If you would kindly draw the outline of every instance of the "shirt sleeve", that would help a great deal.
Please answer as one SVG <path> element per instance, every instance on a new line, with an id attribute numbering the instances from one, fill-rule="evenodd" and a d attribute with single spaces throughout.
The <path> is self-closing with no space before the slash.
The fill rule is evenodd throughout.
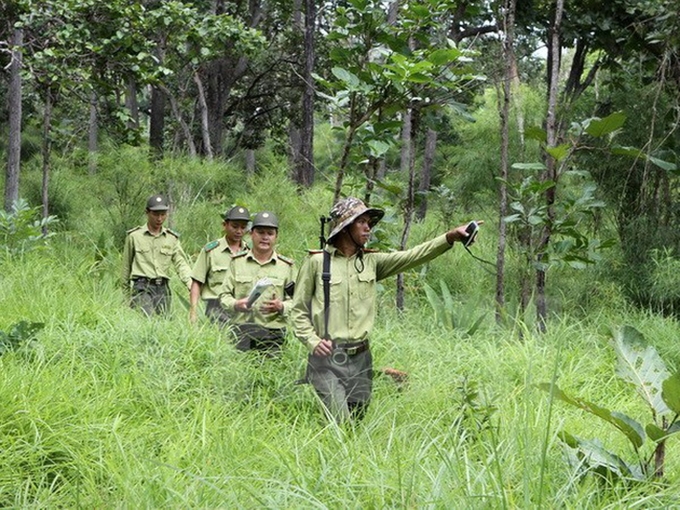
<path id="1" fill-rule="evenodd" d="M 206 283 L 208 270 L 208 254 L 203 248 L 197 258 L 192 270 L 191 274 L 191 278 L 196 281 L 202 284 Z"/>
<path id="2" fill-rule="evenodd" d="M 178 238 L 173 256 L 173 260 L 176 270 L 181 281 L 189 288 L 191 284 L 191 269 L 189 264 L 188 259 L 181 246 L 179 239 Z"/>
<path id="3" fill-rule="evenodd" d="M 283 309 L 281 313 L 283 317 L 288 318 L 290 314 L 293 302 L 293 298 L 289 297 L 285 292 L 285 289 L 288 284 L 295 281 L 296 269 L 295 265 L 291 265 L 288 272 L 288 276 L 284 282 L 282 301 Z"/>
<path id="4" fill-rule="evenodd" d="M 236 299 L 234 294 L 235 292 L 235 270 L 234 268 L 235 264 L 231 264 L 228 271 L 225 279 L 220 290 L 219 297 L 220 302 L 223 308 L 229 312 L 233 312 Z"/>
<path id="5" fill-rule="evenodd" d="M 296 285 L 290 315 L 291 324 L 296 338 L 304 344 L 311 353 L 321 341 L 321 339 L 315 330 L 312 319 L 312 302 L 316 289 L 316 273 L 318 270 L 318 265 L 311 256 L 305 262 L 301 268 L 296 279 Z"/>
<path id="6" fill-rule="evenodd" d="M 432 260 L 452 248 L 446 239 L 446 234 L 442 235 L 407 250 L 389 253 L 379 253 L 375 255 L 377 259 L 376 268 L 376 276 L 377 280 L 381 280 L 412 268 Z"/>
<path id="7" fill-rule="evenodd" d="M 125 240 L 122 258 L 122 283 L 124 288 L 128 288 L 130 284 L 131 268 L 134 255 L 134 246 L 132 236 L 128 234 Z"/>

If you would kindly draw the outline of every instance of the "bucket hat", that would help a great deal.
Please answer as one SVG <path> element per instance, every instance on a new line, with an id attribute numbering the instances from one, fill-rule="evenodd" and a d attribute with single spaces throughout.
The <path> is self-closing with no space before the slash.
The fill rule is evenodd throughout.
<path id="1" fill-rule="evenodd" d="M 329 242 L 346 227 L 354 222 L 360 215 L 367 214 L 370 218 L 370 224 L 372 228 L 384 216 L 385 212 L 381 209 L 367 207 L 362 200 L 355 197 L 348 197 L 337 202 L 330 211 L 330 215 L 331 221 L 330 226 L 331 230 L 326 241 Z"/>

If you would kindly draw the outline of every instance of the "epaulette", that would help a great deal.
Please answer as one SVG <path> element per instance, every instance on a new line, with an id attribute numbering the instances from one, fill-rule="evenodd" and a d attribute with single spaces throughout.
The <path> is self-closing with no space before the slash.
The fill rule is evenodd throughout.
<path id="1" fill-rule="evenodd" d="M 181 237 L 180 236 L 180 234 L 173 230 L 168 228 L 167 231 L 167 232 L 171 234 L 177 238 Z"/>
<path id="2" fill-rule="evenodd" d="M 208 243 L 204 246 L 204 251 L 207 252 L 208 252 L 219 246 L 219 240 L 215 240 Z"/>
<path id="3" fill-rule="evenodd" d="M 277 254 L 278 259 L 290 265 L 294 265 L 294 260 L 284 256 Z"/>
<path id="4" fill-rule="evenodd" d="M 233 255 L 232 254 L 232 259 L 234 258 L 238 258 L 246 255 L 249 253 L 248 250 L 243 250 L 239 252 Z"/>
<path id="5" fill-rule="evenodd" d="M 128 232 L 125 233 L 129 234 L 135 231 L 140 229 L 141 227 L 142 226 L 139 226 L 132 228 L 126 231 Z"/>
<path id="6" fill-rule="evenodd" d="M 321 253 L 323 253 L 324 250 L 320 249 L 308 249 L 308 254 L 311 255 Z"/>
<path id="7" fill-rule="evenodd" d="M 363 249 L 364 253 L 377 253 L 381 250 L 373 249 Z"/>

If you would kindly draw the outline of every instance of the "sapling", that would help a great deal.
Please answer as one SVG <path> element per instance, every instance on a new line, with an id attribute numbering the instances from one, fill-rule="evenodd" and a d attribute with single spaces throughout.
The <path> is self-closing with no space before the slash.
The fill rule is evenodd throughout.
<path id="1" fill-rule="evenodd" d="M 621 431 L 629 441 L 637 458 L 635 462 L 629 462 L 606 448 L 599 439 L 589 440 L 580 438 L 562 430 L 558 437 L 569 447 L 570 459 L 577 468 L 603 476 L 606 480 L 631 479 L 640 481 L 663 478 L 664 470 L 665 444 L 669 436 L 680 431 L 680 372 L 671 374 L 653 346 L 649 345 L 642 334 L 631 326 L 625 326 L 612 333 L 611 343 L 617 354 L 617 375 L 634 386 L 651 411 L 651 420 L 645 425 L 623 413 L 605 408 L 578 397 L 570 397 L 555 384 L 547 383 L 539 384 L 540 388 L 549 392 L 551 396 L 601 418 Z M 648 444 L 653 448 L 650 452 Z"/>

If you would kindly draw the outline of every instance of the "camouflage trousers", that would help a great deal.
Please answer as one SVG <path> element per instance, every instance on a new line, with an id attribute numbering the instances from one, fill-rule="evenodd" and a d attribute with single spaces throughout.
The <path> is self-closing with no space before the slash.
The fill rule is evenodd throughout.
<path id="1" fill-rule="evenodd" d="M 131 295 L 131 307 L 142 310 L 147 316 L 158 315 L 167 315 L 170 308 L 171 300 L 171 295 L 168 280 L 163 278 L 153 279 L 139 277 L 133 280 Z"/>

